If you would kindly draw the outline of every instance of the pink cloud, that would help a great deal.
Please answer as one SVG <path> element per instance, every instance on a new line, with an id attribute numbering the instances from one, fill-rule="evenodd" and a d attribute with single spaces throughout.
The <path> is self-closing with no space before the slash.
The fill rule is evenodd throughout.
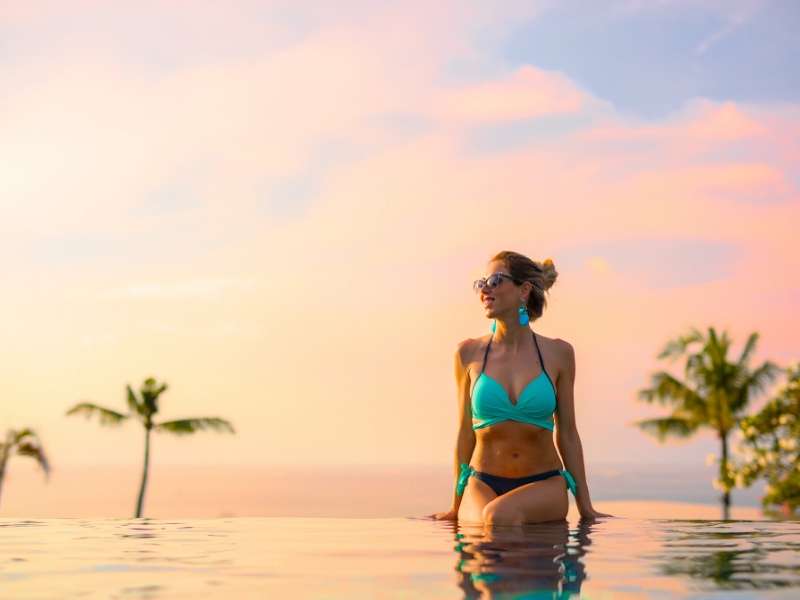
<path id="1" fill-rule="evenodd" d="M 546 71 L 526 65 L 499 79 L 466 86 L 442 92 L 432 111 L 436 118 L 442 121 L 458 121 L 464 123 L 499 122 L 532 118 L 553 115 L 579 113 L 590 98 L 560 73 Z"/>
<path id="2" fill-rule="evenodd" d="M 667 121 L 654 124 L 639 124 L 618 118 L 596 126 L 582 134 L 585 139 L 601 142 L 618 141 L 649 141 L 654 143 L 705 144 L 718 144 L 769 136 L 772 131 L 758 118 L 731 101 L 718 103 L 703 99 L 698 99 L 688 104 L 685 110 Z"/>

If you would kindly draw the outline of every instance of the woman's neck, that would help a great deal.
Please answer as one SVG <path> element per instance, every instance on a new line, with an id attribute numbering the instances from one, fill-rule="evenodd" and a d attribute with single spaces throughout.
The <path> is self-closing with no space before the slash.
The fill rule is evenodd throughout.
<path id="1" fill-rule="evenodd" d="M 527 343 L 527 340 L 531 333 L 531 327 L 520 325 L 516 317 L 512 320 L 506 321 L 499 318 L 496 321 L 496 328 L 493 337 L 494 343 L 512 349 L 517 349 L 522 345 Z"/>

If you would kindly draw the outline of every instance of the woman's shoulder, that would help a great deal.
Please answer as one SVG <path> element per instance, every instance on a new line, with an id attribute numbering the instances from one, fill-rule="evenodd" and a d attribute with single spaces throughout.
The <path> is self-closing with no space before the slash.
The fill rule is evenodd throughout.
<path id="1" fill-rule="evenodd" d="M 561 338 L 555 338 L 547 337 L 537 333 L 540 342 L 545 346 L 553 353 L 567 360 L 574 356 L 574 349 L 571 343 Z"/>
<path id="2" fill-rule="evenodd" d="M 475 355 L 479 350 L 481 348 L 485 347 L 491 335 L 488 334 L 477 338 L 467 338 L 458 343 L 456 352 L 457 352 L 461 360 L 462 364 L 468 364 L 473 361 Z"/>

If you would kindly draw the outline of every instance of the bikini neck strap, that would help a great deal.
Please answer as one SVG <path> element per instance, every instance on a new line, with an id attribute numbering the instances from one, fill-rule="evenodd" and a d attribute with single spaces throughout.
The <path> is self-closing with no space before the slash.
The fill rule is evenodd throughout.
<path id="1" fill-rule="evenodd" d="M 484 372 L 489 353 L 494 335 L 493 331 L 485 350 L 482 364 L 480 373 Z M 539 359 L 542 370 L 544 371 L 545 367 L 542 355 L 539 346 L 535 332 L 531 330 L 532 335 Z"/>
<path id="2" fill-rule="evenodd" d="M 483 361 L 480 373 L 484 373 L 485 367 L 487 361 L 488 355 L 494 335 L 494 332 L 493 332 L 487 345 L 485 351 L 483 359 Z"/>

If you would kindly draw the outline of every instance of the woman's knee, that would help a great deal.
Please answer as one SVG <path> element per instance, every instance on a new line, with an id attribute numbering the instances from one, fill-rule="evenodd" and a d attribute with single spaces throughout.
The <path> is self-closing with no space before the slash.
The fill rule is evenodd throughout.
<path id="1" fill-rule="evenodd" d="M 514 525 L 523 523 L 523 514 L 521 510 L 510 505 L 512 503 L 492 501 L 484 506 L 482 513 L 483 520 L 485 524 L 503 525 Z"/>

